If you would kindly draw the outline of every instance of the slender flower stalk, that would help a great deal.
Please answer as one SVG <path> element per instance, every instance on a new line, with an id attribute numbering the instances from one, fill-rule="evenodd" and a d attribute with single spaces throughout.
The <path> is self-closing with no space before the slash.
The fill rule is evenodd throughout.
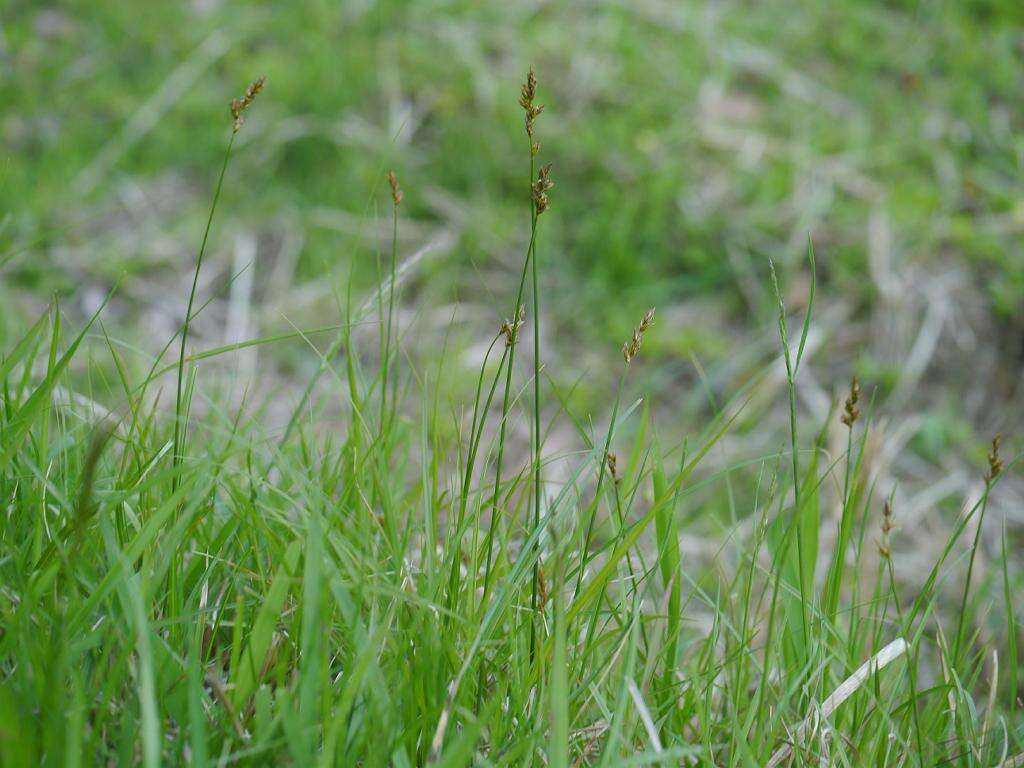
<path id="1" fill-rule="evenodd" d="M 987 457 L 988 470 L 985 476 L 985 486 L 973 542 L 971 548 L 961 601 L 957 633 L 955 639 L 952 660 L 958 664 L 966 627 L 965 619 L 975 560 L 981 537 L 989 495 L 996 480 L 1001 473 L 1004 465 L 1000 456 L 1001 434 L 996 434 L 992 440 L 990 451 Z"/>
<path id="2" fill-rule="evenodd" d="M 404 196 L 399 186 L 396 174 L 393 170 L 388 172 L 388 179 L 393 203 L 392 210 L 392 236 L 390 260 L 389 290 L 384 349 L 382 357 L 380 412 L 380 423 L 383 434 L 387 412 L 387 401 L 393 320 L 395 296 L 398 228 L 399 208 Z"/>
<path id="3" fill-rule="evenodd" d="M 589 552 L 599 504 L 607 469 L 615 481 L 616 469 L 616 462 L 611 460 L 614 455 L 609 451 L 619 408 L 625 377 L 632 361 L 639 353 L 644 335 L 653 325 L 656 309 L 652 307 L 647 311 L 634 331 L 631 339 L 624 344 L 622 350 L 625 365 L 618 382 L 610 420 L 601 456 L 594 499 L 581 550 L 581 561 L 574 590 L 574 600 L 580 589 L 585 569 L 589 559 Z"/>
<path id="4" fill-rule="evenodd" d="M 184 420 L 188 418 L 183 412 L 183 388 L 185 355 L 199 277 L 205 255 L 214 216 L 216 210 L 235 139 L 244 121 L 244 114 L 265 86 L 265 77 L 260 77 L 248 86 L 243 96 L 239 99 L 233 99 L 229 106 L 232 117 L 232 134 L 226 149 L 204 231 L 196 263 L 181 334 L 177 372 L 175 408 L 175 421 L 172 456 L 172 464 L 176 469 L 182 458 L 183 444 L 185 437 L 185 427 Z M 172 493 L 178 482 L 175 475 L 172 479 Z"/>
<path id="5" fill-rule="evenodd" d="M 853 460 L 853 439 L 854 425 L 861 415 L 858 405 L 860 394 L 859 380 L 854 376 L 851 381 L 849 394 L 844 405 L 844 411 L 839 420 L 847 427 L 847 441 L 844 459 L 844 470 L 843 489 L 841 498 L 842 508 L 836 540 L 836 546 L 825 583 L 824 611 L 830 622 L 834 624 L 842 585 L 843 563 L 852 531 L 853 519 L 851 488 L 855 471 Z"/>
<path id="6" fill-rule="evenodd" d="M 626 375 L 633 360 L 639 354 L 644 335 L 653 325 L 656 309 L 652 307 L 645 313 L 640 323 L 634 330 L 631 339 L 623 345 L 622 351 L 625 365 L 618 382 L 610 422 L 606 433 L 602 456 L 599 466 L 597 484 L 581 552 L 581 560 L 573 595 L 574 601 L 580 590 L 586 566 L 589 560 L 589 552 L 605 477 L 611 476 L 618 527 L 615 539 L 616 546 L 624 535 L 625 526 L 618 486 L 621 480 L 618 473 L 617 455 L 610 450 Z M 596 630 L 596 611 L 591 617 L 586 635 L 588 645 Z M 631 577 L 635 577 L 635 571 L 631 555 L 626 551 L 627 563 Z M 607 587 L 607 583 L 602 586 L 599 604 L 604 601 Z M 646 632 L 641 627 L 641 632 L 646 640 Z"/>
<path id="7" fill-rule="evenodd" d="M 538 259 L 535 235 L 539 218 L 548 208 L 550 202 L 547 193 L 555 184 L 550 179 L 551 163 L 541 167 L 536 180 L 532 182 L 531 236 L 532 250 L 531 270 L 534 311 L 533 340 L 534 344 L 533 369 L 534 396 L 533 409 L 533 452 L 534 488 L 533 519 L 534 529 L 540 526 L 542 501 L 540 386 L 541 359 L 540 336 L 540 322 L 541 314 L 538 272 Z M 530 89 L 530 101 L 527 110 L 527 132 L 530 143 L 531 167 L 531 180 L 534 170 L 534 158 L 540 149 L 533 136 L 533 117 L 540 114 L 544 106 L 534 107 L 532 101 L 536 80 L 531 68 L 528 78 Z M 536 541 L 537 557 L 534 562 L 533 586 L 531 592 L 531 611 L 535 618 L 537 611 L 539 555 L 540 539 Z M 530 659 L 534 658 L 536 642 L 536 620 L 531 622 L 530 649 Z"/>
<path id="8" fill-rule="evenodd" d="M 512 318 L 503 324 L 500 333 L 505 337 L 507 353 L 501 415 L 499 422 L 493 491 L 490 503 L 491 518 L 487 538 L 487 550 L 481 606 L 487 607 L 493 580 L 493 545 L 500 513 L 503 479 L 503 467 L 508 419 L 512 401 L 512 378 L 520 330 L 525 321 L 524 294 L 530 268 L 535 262 L 538 209 L 536 197 L 538 193 L 537 183 L 540 182 L 539 194 L 544 194 L 544 209 L 548 203 L 546 193 L 553 185 L 548 176 L 550 166 L 545 171 L 542 178 L 536 179 L 536 156 L 539 151 L 539 144 L 535 139 L 535 121 L 544 108 L 536 103 L 537 80 L 532 66 L 522 87 L 519 103 L 524 108 L 526 132 L 529 143 L 530 165 L 531 215 L 530 237 L 515 299 Z M 534 437 L 532 445 L 532 459 L 535 470 L 534 521 L 539 524 L 540 475 L 539 452 L 539 355 L 535 353 L 534 386 Z M 535 351 L 539 353 L 539 338 L 536 269 L 533 274 L 534 302 L 534 337 Z M 531 597 L 532 615 L 536 613 L 538 569 L 535 562 Z M 535 623 L 531 619 L 530 659 L 535 655 Z"/>
<path id="9" fill-rule="evenodd" d="M 176 380 L 175 409 L 172 455 L 171 494 L 177 490 L 179 479 L 177 470 L 183 458 L 188 412 L 187 405 L 184 401 L 183 392 L 186 350 L 199 278 L 211 231 L 213 218 L 217 207 L 235 139 L 244 121 L 243 115 L 263 88 L 265 84 L 265 78 L 261 77 L 249 85 L 241 99 L 234 99 L 229 106 L 233 120 L 231 137 L 226 148 L 206 223 L 197 259 L 181 332 Z M 169 613 L 176 616 L 180 610 L 180 591 L 178 587 L 178 564 L 173 560 L 168 570 Z M 171 635 L 180 635 L 180 628 L 174 627 Z"/>

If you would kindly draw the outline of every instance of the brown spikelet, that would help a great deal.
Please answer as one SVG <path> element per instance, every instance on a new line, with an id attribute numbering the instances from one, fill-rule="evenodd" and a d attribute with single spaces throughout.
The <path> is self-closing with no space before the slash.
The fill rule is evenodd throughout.
<path id="1" fill-rule="evenodd" d="M 990 483 L 996 479 L 1003 469 L 1003 462 L 999 454 L 1001 439 L 1001 434 L 996 434 L 991 443 L 991 449 L 987 457 L 989 467 L 989 471 L 986 475 L 986 482 Z"/>
<path id="2" fill-rule="evenodd" d="M 606 455 L 606 463 L 610 474 L 614 482 L 618 483 L 619 479 L 617 471 L 617 455 L 613 452 L 609 451 Z"/>
<path id="3" fill-rule="evenodd" d="M 532 187 L 532 198 L 535 205 L 536 212 L 538 216 L 546 211 L 550 202 L 546 192 L 554 186 L 554 182 L 550 180 L 549 176 L 551 168 L 551 163 L 540 168 L 538 178 L 534 183 Z"/>
<path id="4" fill-rule="evenodd" d="M 647 312 L 642 319 L 640 324 L 635 328 L 631 340 L 623 345 L 623 356 L 627 366 L 632 360 L 638 353 L 642 343 L 644 333 L 652 327 L 655 314 L 655 308 L 651 307 Z"/>
<path id="5" fill-rule="evenodd" d="M 519 330 L 525 322 L 525 309 L 524 305 L 520 304 L 515 319 L 503 322 L 499 330 L 499 335 L 503 335 L 505 338 L 506 347 L 510 347 L 514 345 L 517 339 Z"/>
<path id="6" fill-rule="evenodd" d="M 394 206 L 398 206 L 402 201 L 404 195 L 398 184 L 398 180 L 395 173 L 392 169 L 388 174 L 388 180 L 390 187 Z"/>
<path id="7" fill-rule="evenodd" d="M 881 526 L 882 538 L 879 544 L 879 551 L 882 557 L 886 559 L 891 559 L 890 534 L 895 528 L 893 520 L 893 510 L 890 501 L 887 500 L 884 505 L 883 512 L 883 517 Z"/>
<path id="8" fill-rule="evenodd" d="M 844 409 L 844 413 L 841 418 L 842 423 L 848 427 L 852 427 L 859 417 L 861 413 L 857 405 L 859 399 L 860 389 L 858 379 L 854 376 L 851 383 L 850 393 L 845 402 Z"/>
<path id="9" fill-rule="evenodd" d="M 233 132 L 237 133 L 244 122 L 243 112 L 251 105 L 255 98 L 263 89 L 265 85 L 266 78 L 262 76 L 248 86 L 242 98 L 232 100 L 230 106 L 230 111 L 233 118 Z"/>
<path id="10" fill-rule="evenodd" d="M 535 104 L 537 81 L 532 65 L 526 81 L 521 88 L 521 95 L 519 99 L 519 103 L 526 113 L 525 118 L 526 132 L 530 140 L 532 156 L 536 156 L 541 146 L 534 140 L 534 122 L 544 109 L 544 105 Z"/>

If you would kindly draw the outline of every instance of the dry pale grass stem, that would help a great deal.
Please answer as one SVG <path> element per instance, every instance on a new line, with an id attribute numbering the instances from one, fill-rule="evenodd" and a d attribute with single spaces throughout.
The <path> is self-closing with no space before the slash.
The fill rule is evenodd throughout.
<path id="1" fill-rule="evenodd" d="M 890 534 L 896 528 L 893 519 L 894 515 L 891 502 L 887 500 L 884 505 L 883 512 L 883 517 L 881 527 L 882 537 L 879 543 L 879 551 L 882 557 L 887 560 L 891 558 Z"/>
<path id="2" fill-rule="evenodd" d="M 632 360 L 638 353 L 641 346 L 644 334 L 653 324 L 655 313 L 655 308 L 651 308 L 646 313 L 639 324 L 634 331 L 631 340 L 623 346 L 623 355 L 626 365 L 630 364 Z"/>
<path id="3" fill-rule="evenodd" d="M 797 728 L 795 736 L 801 741 L 813 731 L 817 722 L 829 720 L 838 708 L 863 686 L 866 681 L 908 651 L 910 647 L 904 638 L 898 637 L 880 650 L 863 664 L 850 676 L 841 683 L 820 705 L 812 710 Z M 787 743 L 778 748 L 766 764 L 764 768 L 778 768 L 793 754 L 794 743 Z"/>
<path id="4" fill-rule="evenodd" d="M 499 330 L 499 335 L 503 335 L 505 338 L 506 347 L 511 347 L 516 343 L 519 330 L 525 322 L 525 306 L 520 303 L 515 320 L 507 320 L 503 322 Z"/>
<path id="5" fill-rule="evenodd" d="M 554 186 L 554 182 L 550 180 L 549 176 L 551 168 L 551 164 L 547 164 L 540 169 L 538 176 L 532 187 L 532 197 L 536 208 L 536 212 L 538 216 L 546 211 L 550 202 L 546 193 Z"/>
<path id="6" fill-rule="evenodd" d="M 841 418 L 842 423 L 848 427 L 852 428 L 854 424 L 860 416 L 860 410 L 857 406 L 859 400 L 860 390 L 858 379 L 855 375 L 851 382 L 850 393 L 845 402 L 844 409 L 844 413 Z"/>
<path id="7" fill-rule="evenodd" d="M 266 81 L 266 77 L 261 77 L 249 85 L 241 99 L 233 99 L 230 105 L 230 109 L 233 119 L 233 132 L 237 134 L 244 122 L 243 112 L 251 105 L 255 98 L 263 89 Z"/>
<path id="8" fill-rule="evenodd" d="M 534 139 L 534 122 L 544 109 L 544 105 L 535 104 L 537 80 L 532 66 L 528 73 L 526 82 L 522 85 L 519 103 L 523 108 L 526 114 L 525 121 L 526 132 L 530 140 L 531 154 L 536 157 L 541 145 Z"/>
<path id="9" fill-rule="evenodd" d="M 403 199 L 404 194 L 399 186 L 397 176 L 393 170 L 388 172 L 388 180 L 391 190 L 391 194 L 393 201 L 395 207 L 399 206 Z"/>
<path id="10" fill-rule="evenodd" d="M 999 453 L 1001 441 L 1001 434 L 997 434 L 993 439 L 991 445 L 991 449 L 987 457 L 989 467 L 989 471 L 986 475 L 986 482 L 990 484 L 996 479 L 1001 472 L 1003 467 L 1003 462 Z"/>

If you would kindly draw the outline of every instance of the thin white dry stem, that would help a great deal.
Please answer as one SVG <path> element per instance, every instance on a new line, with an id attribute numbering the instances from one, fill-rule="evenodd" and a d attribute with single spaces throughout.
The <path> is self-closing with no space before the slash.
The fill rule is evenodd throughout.
<path id="1" fill-rule="evenodd" d="M 998 652 L 993 648 L 992 655 L 992 664 L 989 695 L 987 701 L 987 708 L 983 722 L 981 733 L 984 740 L 990 738 L 993 719 L 995 712 L 999 672 Z"/>
<path id="2" fill-rule="evenodd" d="M 886 645 L 839 685 L 831 695 L 825 699 L 819 707 L 815 707 L 797 729 L 793 742 L 799 741 L 818 719 L 826 720 L 872 676 L 908 651 L 908 643 L 901 637 Z M 775 751 L 765 768 L 776 768 L 792 753 L 792 744 L 785 744 Z"/>
<path id="3" fill-rule="evenodd" d="M 657 731 L 649 710 L 643 700 L 642 695 L 634 680 L 631 677 L 627 682 L 628 691 L 637 709 L 640 718 L 646 730 L 652 746 L 655 752 L 659 753 L 663 751 Z"/>
<path id="4" fill-rule="evenodd" d="M 449 720 L 451 709 L 453 705 L 454 696 L 457 691 L 457 683 L 454 679 L 449 686 L 448 694 L 444 708 L 439 719 L 437 727 L 431 743 L 430 758 L 431 763 L 437 761 L 440 757 Z"/>

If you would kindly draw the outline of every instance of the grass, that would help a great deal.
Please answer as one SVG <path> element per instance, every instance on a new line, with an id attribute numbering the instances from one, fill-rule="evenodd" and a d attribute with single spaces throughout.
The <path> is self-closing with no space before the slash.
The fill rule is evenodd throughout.
<path id="1" fill-rule="evenodd" d="M 263 402 L 229 408 L 204 386 L 199 361 L 236 353 L 250 342 L 185 354 L 208 230 L 198 256 L 176 364 L 137 357 L 105 332 L 99 311 L 72 336 L 56 304 L 7 349 L 0 364 L 0 488 L 7 503 L 0 529 L 0 761 L 5 766 L 50 764 L 327 765 L 600 765 L 1021 765 L 1024 733 L 1017 697 L 1017 568 L 1004 536 L 1000 553 L 986 553 L 980 527 L 991 497 L 1018 462 L 992 445 L 982 494 L 957 520 L 928 574 L 901 573 L 898 497 L 888 496 L 864 461 L 872 430 L 871 408 L 861 415 L 853 391 L 842 416 L 846 450 L 831 456 L 825 435 L 841 421 L 834 408 L 825 423 L 803 423 L 795 389 L 807 357 L 811 299 L 794 349 L 787 329 L 793 321 L 773 272 L 790 425 L 789 446 L 717 468 L 712 462 L 758 388 L 758 378 L 716 410 L 702 432 L 680 440 L 665 430 L 633 387 L 654 315 L 647 315 L 627 345 L 618 387 L 607 393 L 602 430 L 582 419 L 545 371 L 560 359 L 542 351 L 538 317 L 544 208 L 572 197 L 572 186 L 561 183 L 551 201 L 532 187 L 528 244 L 510 319 L 493 337 L 478 373 L 468 419 L 442 405 L 443 372 L 453 355 L 446 344 L 414 359 L 397 317 L 396 265 L 402 201 L 393 183 L 391 264 L 373 306 L 377 340 L 360 335 L 361 303 L 339 296 L 343 320 L 320 363 L 330 399 L 303 395 L 283 434 L 269 431 Z M 554 453 L 545 445 L 553 419 L 567 419 L 577 428 L 574 449 Z M 160 406 L 165 374 L 177 380 L 174 410 Z M 531 361 L 523 362 L 520 320 L 532 328 Z M 342 430 L 324 428 L 332 402 L 343 411 Z M 682 547 L 687 535 L 702 535 L 703 556 Z M 512 432 L 525 424 L 531 440 L 523 451 Z M 532 137 L 521 163 L 536 175 Z M 971 578 L 981 559 L 996 564 L 980 579 Z"/>

